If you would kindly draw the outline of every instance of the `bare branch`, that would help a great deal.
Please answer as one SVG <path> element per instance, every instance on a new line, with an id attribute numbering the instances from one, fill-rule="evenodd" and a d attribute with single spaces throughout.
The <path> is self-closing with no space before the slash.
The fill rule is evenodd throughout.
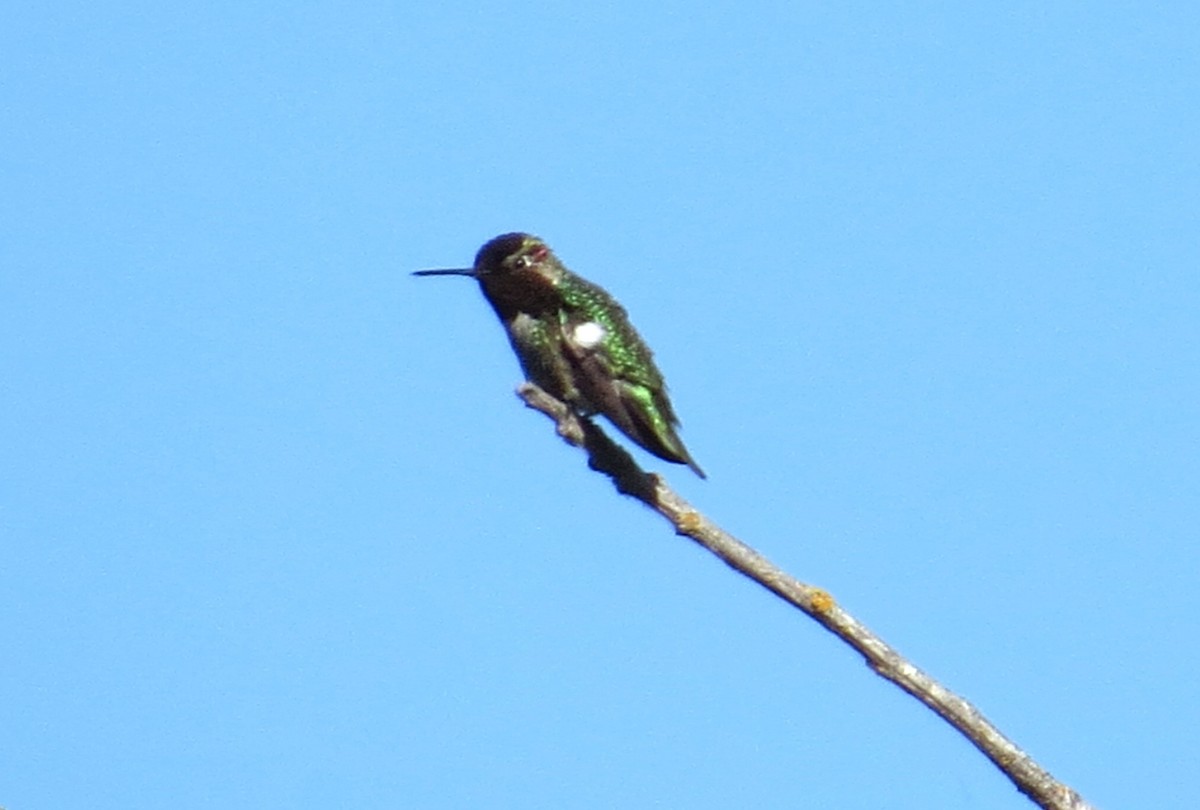
<path id="1" fill-rule="evenodd" d="M 586 450 L 591 468 L 608 476 L 620 493 L 634 497 L 668 520 L 678 534 L 689 537 L 733 568 L 799 609 L 862 655 L 874 671 L 929 707 L 960 732 L 1008 776 L 1020 791 L 1046 810 L 1091 810 L 1091 806 L 1074 790 L 1061 783 L 991 724 L 972 704 L 933 680 L 843 609 L 826 590 L 796 580 L 693 508 L 657 475 L 644 472 L 624 449 L 612 441 L 599 427 L 535 385 L 526 383 L 516 390 L 527 406 L 543 413 L 555 421 L 558 434 L 570 444 Z"/>

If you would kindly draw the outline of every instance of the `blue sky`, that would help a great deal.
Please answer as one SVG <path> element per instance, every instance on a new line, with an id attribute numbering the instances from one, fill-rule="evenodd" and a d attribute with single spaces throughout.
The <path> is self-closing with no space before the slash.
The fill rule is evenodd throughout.
<path id="1" fill-rule="evenodd" d="M 11 10 L 0 32 L 0 459 L 0 806 L 23 808 L 378 807 L 671 807 L 1008 808 L 1028 805 L 966 742 L 804 618 L 682 540 L 642 506 L 621 500 L 511 394 L 520 374 L 499 326 L 470 280 L 411 278 L 411 269 L 465 265 L 486 238 L 515 229 L 541 234 L 571 267 L 619 296 L 656 352 L 705 480 L 642 455 L 706 513 L 802 579 L 820 585 L 922 667 L 968 698 L 1050 770 L 1102 807 L 1185 807 L 1200 791 L 1195 755 L 1200 499 L 1200 238 L 1200 11 L 1186 3 L 830 4 L 449 4 L 413 3 L 68 4 Z"/>

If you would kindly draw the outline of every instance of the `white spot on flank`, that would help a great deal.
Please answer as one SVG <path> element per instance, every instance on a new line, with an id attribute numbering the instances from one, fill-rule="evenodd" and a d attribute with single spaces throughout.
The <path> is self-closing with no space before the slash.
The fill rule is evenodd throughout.
<path id="1" fill-rule="evenodd" d="M 573 341 L 583 348 L 590 349 L 598 345 L 604 338 L 606 334 L 605 329 L 599 323 L 593 322 L 584 322 L 574 327 L 572 334 Z"/>

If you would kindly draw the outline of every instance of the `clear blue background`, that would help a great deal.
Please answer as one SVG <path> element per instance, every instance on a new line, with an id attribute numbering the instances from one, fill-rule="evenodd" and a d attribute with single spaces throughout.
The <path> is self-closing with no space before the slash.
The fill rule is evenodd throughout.
<path id="1" fill-rule="evenodd" d="M 411 278 L 414 268 L 466 265 L 486 238 L 518 228 L 544 236 L 571 267 L 617 294 L 657 353 L 706 481 L 645 456 L 705 512 L 805 581 L 821 585 L 922 667 L 971 700 L 1050 770 L 1102 807 L 1191 807 L 1200 792 L 1196 755 L 1200 422 L 1200 13 L 1194 3 L 776 3 L 450 4 L 408 3 L 77 3 L 8 10 L 0 34 L 0 802 L 7 808 L 660 807 L 1016 808 L 1028 804 L 970 745 L 813 624 L 697 549 L 638 504 L 622 500 L 512 394 L 520 373 L 495 319 L 470 280 Z"/>

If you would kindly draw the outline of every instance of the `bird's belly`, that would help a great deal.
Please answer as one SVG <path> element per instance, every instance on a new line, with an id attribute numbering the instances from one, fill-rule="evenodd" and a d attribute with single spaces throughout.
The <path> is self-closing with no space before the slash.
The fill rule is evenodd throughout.
<path id="1" fill-rule="evenodd" d="M 511 342 L 527 379 L 551 395 L 587 414 L 595 411 L 577 385 L 571 364 L 565 352 L 561 327 L 549 323 L 521 312 L 511 321 L 509 331 Z"/>

